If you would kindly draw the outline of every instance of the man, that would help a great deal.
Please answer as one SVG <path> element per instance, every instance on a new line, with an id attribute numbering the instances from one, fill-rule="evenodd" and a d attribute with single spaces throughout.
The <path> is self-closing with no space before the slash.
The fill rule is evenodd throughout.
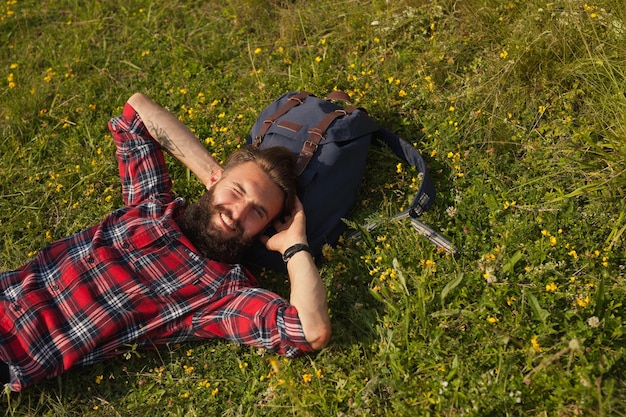
<path id="1" fill-rule="evenodd" d="M 27 264 L 15 271 L 0 273 L 0 378 L 11 390 L 18 391 L 42 379 L 55 376 L 75 366 L 90 364 L 120 354 L 125 344 L 151 345 L 209 338 L 221 338 L 265 348 L 290 357 L 322 348 L 329 342 L 330 328 L 325 290 L 314 261 L 308 252 L 303 209 L 295 194 L 294 157 L 283 148 L 271 151 L 243 150 L 236 152 L 222 169 L 192 133 L 170 113 L 142 94 L 135 94 L 128 100 L 121 116 L 110 121 L 109 126 L 115 140 L 125 206 L 106 217 L 99 225 L 49 245 Z M 258 237 L 269 249 L 283 253 L 291 283 L 290 302 L 269 291 L 258 288 L 256 279 L 236 261 L 244 249 Z M 187 207 L 183 199 L 173 197 L 161 146 L 189 168 L 207 186 L 207 192 L 198 202 Z M 278 232 L 270 237 L 262 234 L 269 224 Z"/>

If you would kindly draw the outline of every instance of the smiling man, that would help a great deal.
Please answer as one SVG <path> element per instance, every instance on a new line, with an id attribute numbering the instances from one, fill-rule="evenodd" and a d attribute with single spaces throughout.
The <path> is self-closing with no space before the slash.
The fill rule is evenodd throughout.
<path id="1" fill-rule="evenodd" d="M 279 147 L 268 150 L 243 149 L 234 153 L 222 169 L 192 133 L 170 113 L 142 94 L 135 94 L 128 100 L 121 115 L 108 123 L 116 145 L 124 205 L 93 227 L 51 244 L 20 269 L 0 274 L 0 381 L 16 391 L 77 366 L 91 364 L 122 353 L 126 344 L 152 345 L 202 339 L 222 338 L 271 350 L 291 358 L 324 347 L 331 337 L 325 290 L 318 271 L 308 250 L 303 209 L 295 194 L 295 162 L 292 153 Z M 260 287 L 254 276 L 237 262 L 243 251 L 257 239 L 284 257 L 291 285 L 289 301 Z M 207 191 L 195 204 L 189 204 L 173 195 L 161 147 L 185 164 L 206 185 Z M 270 237 L 263 234 L 269 224 L 278 232 Z"/>

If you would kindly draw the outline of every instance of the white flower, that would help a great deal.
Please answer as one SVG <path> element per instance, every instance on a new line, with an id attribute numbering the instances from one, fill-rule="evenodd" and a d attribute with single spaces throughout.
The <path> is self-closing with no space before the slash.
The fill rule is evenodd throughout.
<path id="1" fill-rule="evenodd" d="M 600 325 L 600 321 L 598 317 L 596 316 L 592 316 L 588 318 L 587 323 L 589 327 L 594 328 L 598 328 Z"/>
<path id="2" fill-rule="evenodd" d="M 483 273 L 483 278 L 485 279 L 488 284 L 493 284 L 497 282 L 497 279 L 495 275 L 494 274 L 494 269 L 491 267 L 487 267 L 484 274 Z"/>

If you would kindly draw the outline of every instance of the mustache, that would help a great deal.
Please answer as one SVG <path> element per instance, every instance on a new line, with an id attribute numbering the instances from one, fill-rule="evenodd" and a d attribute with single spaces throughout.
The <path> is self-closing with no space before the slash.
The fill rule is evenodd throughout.
<path id="1" fill-rule="evenodd" d="M 226 216 L 229 220 L 229 226 L 233 228 L 238 235 L 243 235 L 243 227 L 238 219 L 234 218 L 232 210 L 229 209 L 220 204 L 216 204 L 214 207 L 214 211 L 218 216 L 222 216 L 222 215 Z"/>

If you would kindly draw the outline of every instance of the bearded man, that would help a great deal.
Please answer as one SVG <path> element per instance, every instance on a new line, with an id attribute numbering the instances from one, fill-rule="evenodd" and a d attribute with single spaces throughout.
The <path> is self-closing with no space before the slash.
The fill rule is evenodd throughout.
<path id="1" fill-rule="evenodd" d="M 116 145 L 124 206 L 107 216 L 97 225 L 47 246 L 25 265 L 13 271 L 0 273 L 0 382 L 16 392 L 43 379 L 56 376 L 74 367 L 91 364 L 123 353 L 125 344 L 148 346 L 202 339 L 221 338 L 270 350 L 291 358 L 324 347 L 329 341 L 331 331 L 325 289 L 307 245 L 303 207 L 296 196 L 295 156 L 281 147 L 264 150 L 242 149 L 230 156 L 223 169 L 191 132 L 176 117 L 142 94 L 136 93 L 128 100 L 121 115 L 108 123 Z M 289 301 L 259 286 L 256 278 L 238 262 L 243 252 L 257 239 L 283 255 L 291 285 Z M 161 147 L 185 164 L 206 186 L 207 190 L 197 203 L 189 204 L 173 195 Z M 263 233 L 271 225 L 277 232 L 269 237 Z"/>

